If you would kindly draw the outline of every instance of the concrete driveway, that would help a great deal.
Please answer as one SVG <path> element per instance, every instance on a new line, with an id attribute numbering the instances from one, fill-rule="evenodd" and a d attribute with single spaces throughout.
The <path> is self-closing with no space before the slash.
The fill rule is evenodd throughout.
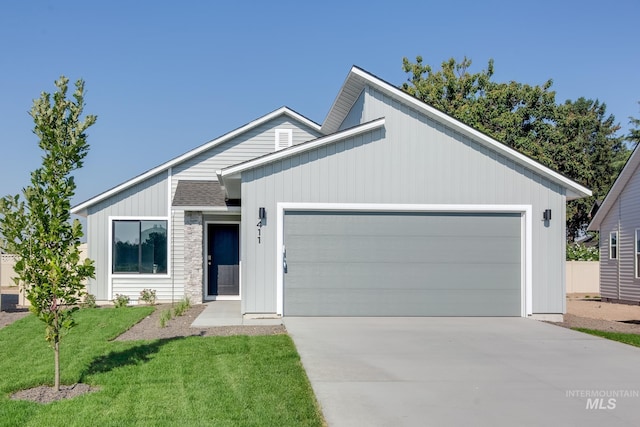
<path id="1" fill-rule="evenodd" d="M 285 317 L 284 323 L 294 341 L 329 426 L 636 426 L 640 425 L 640 349 L 533 320 L 521 318 L 307 318 Z"/>

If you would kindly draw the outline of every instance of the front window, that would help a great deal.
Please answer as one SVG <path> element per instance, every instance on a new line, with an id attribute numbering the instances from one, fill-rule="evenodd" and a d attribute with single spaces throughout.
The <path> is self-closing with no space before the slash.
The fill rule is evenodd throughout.
<path id="1" fill-rule="evenodd" d="M 168 252 L 167 239 L 167 220 L 113 220 L 113 273 L 152 274 L 167 274 L 167 256 Z"/>
<path id="2" fill-rule="evenodd" d="M 610 259 L 617 259 L 618 257 L 618 233 L 616 232 L 611 232 L 610 235 L 609 247 L 609 251 Z"/>

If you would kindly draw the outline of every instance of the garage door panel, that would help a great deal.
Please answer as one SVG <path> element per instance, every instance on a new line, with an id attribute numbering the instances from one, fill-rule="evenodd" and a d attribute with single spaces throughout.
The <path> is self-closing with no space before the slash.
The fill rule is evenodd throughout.
<path id="1" fill-rule="evenodd" d="M 464 291 L 434 290 L 427 292 L 417 290 L 406 292 L 403 296 L 391 290 L 378 292 L 374 295 L 362 289 L 356 289 L 334 290 L 326 293 L 321 297 L 307 289 L 290 294 L 285 297 L 291 301 L 287 316 L 424 316 L 426 310 L 429 316 L 520 316 L 519 303 L 519 292 L 499 290 L 491 291 Z M 496 314 L 496 305 L 501 307 L 500 313 Z"/>
<path id="2" fill-rule="evenodd" d="M 497 257 L 505 262 L 520 263 L 519 238 L 511 237 L 489 237 L 474 240 L 468 237 L 418 236 L 351 236 L 347 237 L 336 235 L 300 236 L 293 235 L 287 238 L 286 247 L 296 249 L 287 251 L 287 258 L 291 263 L 302 262 L 365 262 L 412 263 L 421 262 L 444 263 L 473 262 L 482 263 L 493 262 Z"/>
<path id="3" fill-rule="evenodd" d="M 389 213 L 373 213 L 367 212 L 366 216 L 354 216 L 352 212 L 342 213 L 330 212 L 322 213 L 303 211 L 288 212 L 286 218 L 288 235 L 313 236 L 334 234 L 342 236 L 355 235 L 370 235 L 372 228 L 376 230 L 376 235 L 419 236 L 451 236 L 462 235 L 471 237 L 476 236 L 511 236 L 515 233 L 519 233 L 520 225 L 516 223 L 505 224 L 504 217 L 513 217 L 513 214 L 477 214 L 455 213 L 444 216 L 440 213 L 392 213 L 395 219 L 392 223 L 388 221 Z M 468 219 L 482 219 L 483 229 L 477 229 L 474 221 Z M 310 228 L 310 220 L 313 224 Z"/>
<path id="4" fill-rule="evenodd" d="M 519 265 L 514 264 L 507 268 L 503 265 L 491 264 L 458 264 L 454 266 L 450 264 L 404 264 L 382 263 L 371 264 L 359 263 L 349 263 L 345 265 L 340 265 L 329 263 L 295 263 L 288 269 L 287 278 L 289 282 L 286 289 L 307 288 L 306 278 L 314 277 L 315 289 L 347 288 L 376 289 L 475 289 L 479 287 L 477 278 L 482 277 L 482 287 L 486 289 L 510 289 L 514 287 L 509 280 L 519 273 L 520 269 Z M 452 268 L 456 268 L 456 274 L 451 273 Z"/>
<path id="5" fill-rule="evenodd" d="M 521 214 L 497 213 L 315 212 L 286 212 L 284 223 L 284 239 L 288 267 L 284 277 L 284 315 L 382 316 L 521 316 L 521 229 Z"/>

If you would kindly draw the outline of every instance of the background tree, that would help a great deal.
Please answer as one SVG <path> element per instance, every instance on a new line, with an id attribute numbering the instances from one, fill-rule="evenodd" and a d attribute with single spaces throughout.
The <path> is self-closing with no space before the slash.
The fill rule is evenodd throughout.
<path id="1" fill-rule="evenodd" d="M 19 256 L 15 266 L 16 281 L 21 287 L 31 305 L 29 309 L 46 324 L 45 337 L 54 349 L 54 386 L 57 391 L 60 387 L 59 345 L 63 334 L 74 326 L 73 312 L 77 310 L 76 305 L 84 292 L 84 280 L 94 275 L 93 261 L 87 260 L 80 264 L 80 239 L 83 235 L 81 224 L 77 219 L 71 222 L 70 203 L 76 187 L 71 172 L 81 167 L 89 148 L 85 132 L 96 120 L 96 116 L 89 115 L 80 121 L 84 105 L 84 82 L 78 79 L 72 101 L 67 98 L 68 79 L 63 76 L 54 83 L 58 90 L 52 95 L 43 92 L 39 99 L 35 100 L 30 113 L 35 123 L 34 132 L 39 139 L 39 147 L 44 151 L 41 167 L 31 173 L 30 185 L 23 189 L 24 201 L 17 195 L 0 198 L 0 232 L 3 236 L 2 247 L 8 252 Z"/>
<path id="2" fill-rule="evenodd" d="M 625 138 L 631 145 L 634 149 L 640 141 L 640 119 L 635 118 L 633 117 L 629 117 L 629 123 L 634 127 L 629 131 L 629 135 Z"/>
<path id="3" fill-rule="evenodd" d="M 402 86 L 403 90 L 459 120 L 479 130 L 547 166 L 592 189 L 594 193 L 592 197 L 569 202 L 567 210 L 567 239 L 571 241 L 586 229 L 589 211 L 595 200 L 603 198 L 629 155 L 629 151 L 623 142 L 623 138 L 615 136 L 619 128 L 612 115 L 606 116 L 606 104 L 583 98 L 560 105 L 556 102 L 551 80 L 535 86 L 512 81 L 507 83 L 493 82 L 494 66 L 493 60 L 489 60 L 487 69 L 474 74 L 468 72 L 472 62 L 466 57 L 459 63 L 453 59 L 443 62 L 440 70 L 435 71 L 418 56 L 415 63 L 403 58 L 403 70 L 409 74 L 408 79 Z"/>

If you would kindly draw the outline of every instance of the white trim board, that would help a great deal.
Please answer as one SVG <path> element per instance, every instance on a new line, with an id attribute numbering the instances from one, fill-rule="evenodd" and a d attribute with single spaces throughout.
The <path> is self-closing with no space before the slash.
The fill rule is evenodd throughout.
<path id="1" fill-rule="evenodd" d="M 354 65 L 348 75 L 330 109 L 323 123 L 321 131 L 326 134 L 331 134 L 337 130 L 358 97 L 357 95 L 368 85 L 379 91 L 427 116 L 440 123 L 450 127 L 456 131 L 489 148 L 544 177 L 560 185 L 567 190 L 567 200 L 593 195 L 591 191 L 585 187 L 498 141 L 446 114 L 379 78 Z"/>
<path id="2" fill-rule="evenodd" d="M 304 152 L 338 141 L 355 136 L 384 127 L 385 123 L 385 118 L 381 118 L 326 136 L 304 143 L 295 145 L 285 149 L 266 155 L 216 171 L 219 180 L 224 186 L 224 177 L 232 176 L 247 170 Z"/>
<path id="3" fill-rule="evenodd" d="M 455 212 L 476 213 L 520 213 L 522 228 L 521 243 L 522 247 L 521 280 L 521 317 L 533 315 L 532 292 L 533 272 L 532 274 L 533 248 L 532 240 L 533 230 L 532 205 L 518 205 L 436 204 L 373 204 L 365 203 L 361 204 L 355 203 L 302 203 L 280 202 L 277 206 L 276 251 L 276 314 L 283 316 L 284 300 L 283 244 L 284 238 L 284 216 L 286 211 L 306 211 L 367 212 L 408 212 L 451 213 Z"/>
<path id="4" fill-rule="evenodd" d="M 85 210 L 89 207 L 143 181 L 207 150 L 215 146 L 219 145 L 236 137 L 273 119 L 284 114 L 298 121 L 319 132 L 321 127 L 317 124 L 296 112 L 286 107 L 282 107 L 249 123 L 204 144 L 177 157 L 112 188 L 94 197 L 75 206 L 71 209 L 71 213 L 79 215 L 83 215 Z"/>
<path id="5" fill-rule="evenodd" d="M 133 278 L 138 279 L 142 278 L 146 280 L 161 279 L 165 279 L 172 278 L 172 267 L 173 263 L 172 254 L 172 229 L 171 224 L 172 218 L 169 216 L 109 216 L 107 221 L 108 225 L 108 277 L 108 283 L 107 292 L 109 301 L 113 300 L 113 278 L 119 278 L 126 279 Z M 125 274 L 127 273 L 117 274 L 113 274 L 113 221 L 120 220 L 143 221 L 167 221 L 167 274 Z"/>

